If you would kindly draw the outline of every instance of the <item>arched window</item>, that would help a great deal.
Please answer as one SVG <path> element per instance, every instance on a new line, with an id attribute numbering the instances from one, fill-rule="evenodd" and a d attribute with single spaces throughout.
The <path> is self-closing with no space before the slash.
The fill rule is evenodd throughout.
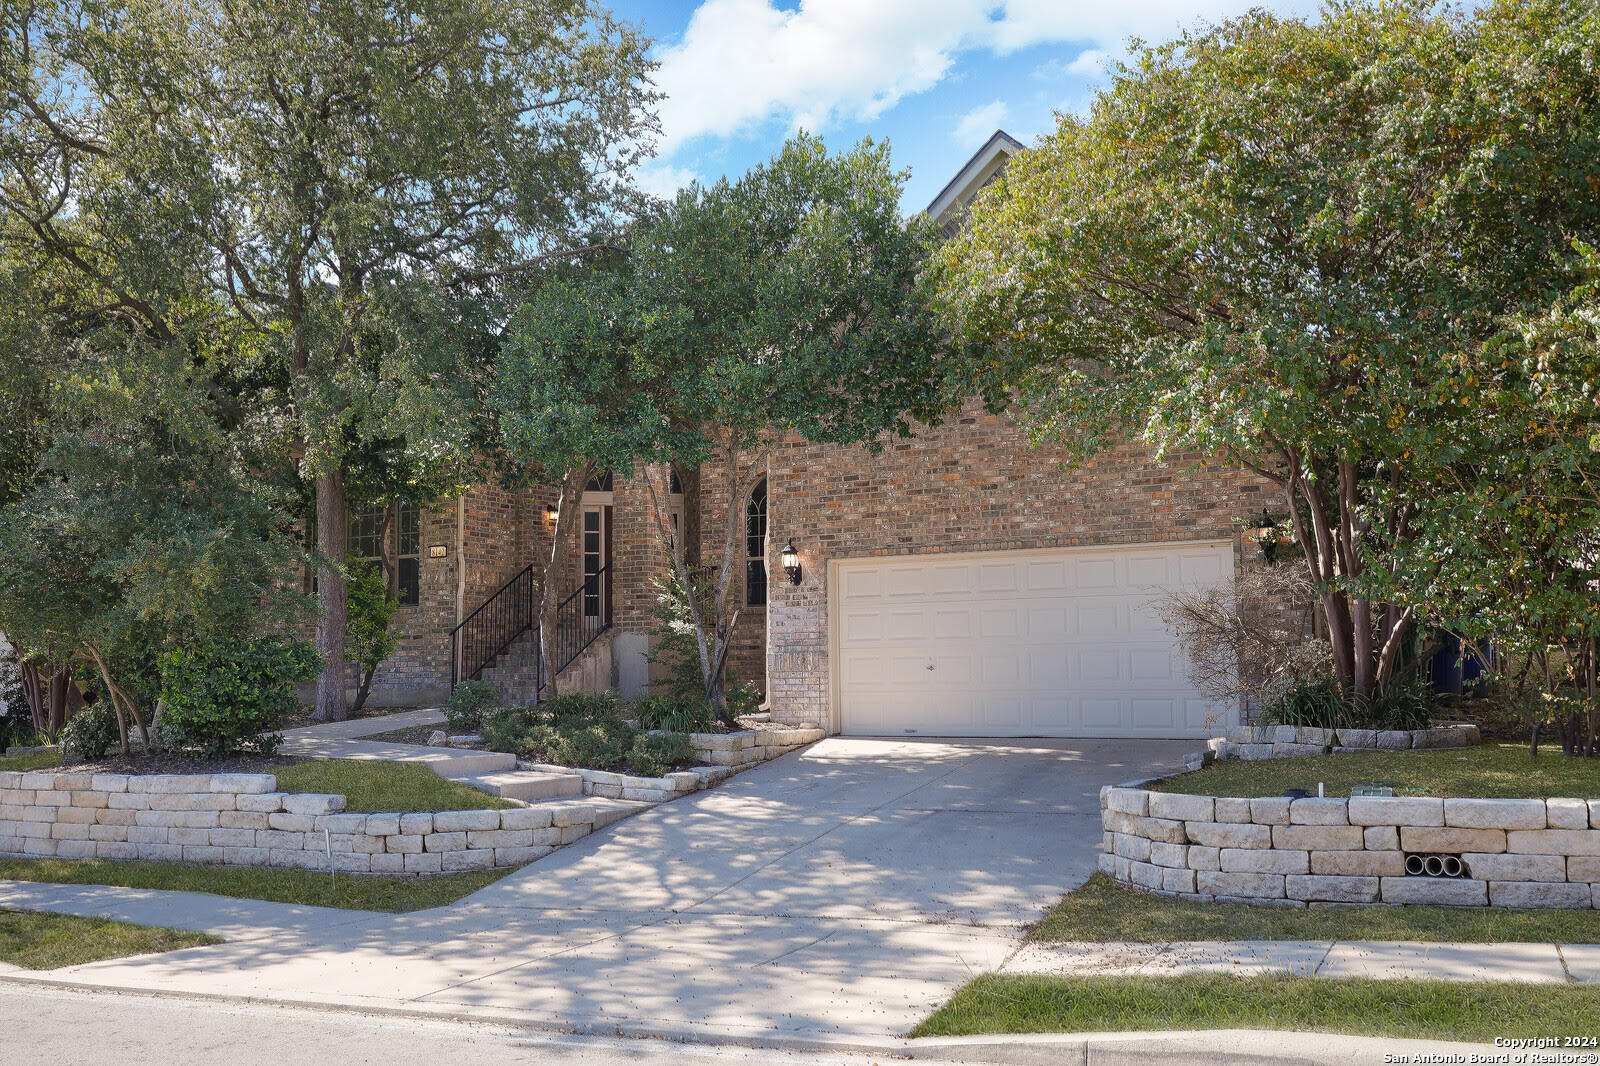
<path id="1" fill-rule="evenodd" d="M 767 602 L 766 540 L 768 520 L 767 506 L 768 502 L 767 482 L 764 478 L 753 489 L 746 504 L 745 517 L 746 589 L 746 603 L 751 606 L 764 606 Z"/>

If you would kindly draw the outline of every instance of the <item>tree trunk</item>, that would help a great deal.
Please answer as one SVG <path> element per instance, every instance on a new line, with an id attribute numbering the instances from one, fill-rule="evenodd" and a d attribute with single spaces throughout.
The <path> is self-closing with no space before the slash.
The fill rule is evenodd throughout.
<path id="1" fill-rule="evenodd" d="M 565 471 L 557 506 L 557 515 L 551 538 L 551 544 L 540 592 L 537 614 L 540 668 L 541 675 L 548 670 L 549 698 L 558 697 L 557 626 L 561 592 L 560 581 L 569 561 L 584 489 L 593 473 L 594 463 L 587 463 Z M 537 702 L 537 690 L 543 680 L 542 676 L 535 681 Z"/>
<path id="2" fill-rule="evenodd" d="M 317 681 L 316 705 L 312 718 L 319 722 L 346 720 L 345 683 L 346 662 L 345 637 L 348 611 L 346 582 L 339 568 L 348 554 L 348 520 L 343 469 L 336 468 L 318 476 L 315 482 L 318 546 L 321 557 L 318 584 L 319 616 L 316 633 L 316 647 L 325 662 Z"/>
<path id="3" fill-rule="evenodd" d="M 375 663 L 368 666 L 364 666 L 361 671 L 361 680 L 356 697 L 349 710 L 350 716 L 358 716 L 369 695 L 372 682 L 375 676 L 376 670 L 380 664 Z"/>
<path id="4" fill-rule="evenodd" d="M 20 662 L 24 695 L 28 703 L 33 727 L 36 733 L 52 737 L 63 728 L 72 715 L 82 704 L 81 692 L 73 681 L 70 670 L 63 669 L 49 675 L 41 674 L 37 660 L 25 660 Z"/>

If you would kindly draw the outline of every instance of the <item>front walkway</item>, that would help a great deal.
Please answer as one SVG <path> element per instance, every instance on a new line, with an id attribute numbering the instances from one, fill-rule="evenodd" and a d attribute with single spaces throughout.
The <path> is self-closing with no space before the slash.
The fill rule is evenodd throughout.
<path id="1" fill-rule="evenodd" d="M 227 900 L 230 915 L 207 917 L 187 895 L 13 883 L 0 883 L 0 905 L 69 910 L 192 928 L 232 928 L 236 936 L 225 945 L 4 978 L 502 1019 L 575 1030 L 767 1041 L 887 1041 L 901 1035 L 974 975 L 1002 968 L 1025 926 L 1095 869 L 1099 839 L 1099 786 L 1178 767 L 1189 744 L 833 739 L 745 772 L 719 788 L 656 807 L 546 857 L 450 908 L 398 916 L 322 911 L 285 917 L 270 906 Z"/>

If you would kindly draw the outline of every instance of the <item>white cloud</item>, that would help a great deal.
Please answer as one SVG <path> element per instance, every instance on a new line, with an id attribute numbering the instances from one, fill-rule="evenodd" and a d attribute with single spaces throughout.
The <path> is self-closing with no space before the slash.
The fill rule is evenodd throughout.
<path id="1" fill-rule="evenodd" d="M 1103 73 L 1107 64 L 1112 58 L 1112 53 L 1103 49 L 1087 49 L 1082 52 L 1065 68 L 1069 74 L 1091 78 L 1096 77 Z"/>
<path id="2" fill-rule="evenodd" d="M 775 7 L 772 0 L 705 0 L 694 12 L 681 39 L 659 49 L 658 86 L 668 95 L 661 105 L 663 157 L 668 157 L 685 142 L 702 135 L 725 136 L 774 120 L 818 131 L 836 119 L 870 120 L 909 96 L 940 83 L 962 52 L 979 49 L 1003 55 L 1031 45 L 1067 41 L 1087 47 L 1068 69 L 1080 76 L 1091 72 L 1079 68 L 1119 53 L 1130 35 L 1158 41 L 1201 19 L 1213 20 L 1246 11 L 1256 0 L 1142 0 L 1139 4 L 1086 0 L 803 0 L 795 11 Z M 1315 0 L 1281 0 L 1274 8 L 1314 14 Z"/>
<path id="3" fill-rule="evenodd" d="M 639 168 L 635 173 L 635 184 L 642 192 L 664 199 L 671 199 L 680 190 L 698 179 L 699 175 L 690 169 L 661 163 L 649 163 Z"/>
<path id="4" fill-rule="evenodd" d="M 974 150 L 1002 126 L 1008 114 L 1008 107 L 1002 100 L 996 100 L 991 103 L 974 108 L 963 115 L 952 131 L 953 138 L 962 146 Z"/>

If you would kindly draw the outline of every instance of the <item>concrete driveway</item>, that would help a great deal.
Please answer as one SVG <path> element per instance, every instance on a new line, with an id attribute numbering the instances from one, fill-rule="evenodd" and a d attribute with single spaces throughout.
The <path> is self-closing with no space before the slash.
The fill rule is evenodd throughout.
<path id="1" fill-rule="evenodd" d="M 1194 743 L 831 739 L 742 774 L 715 790 L 654 808 L 541 860 L 448 909 L 397 916 L 325 912 L 220 947 L 90 965 L 50 975 L 84 983 L 501 1018 L 577 1030 L 755 1040 L 878 1041 L 902 1034 L 971 976 L 998 968 L 1015 949 L 1021 929 L 1094 870 L 1099 842 L 1099 786 L 1177 768 Z M 0 899 L 22 905 L 27 886 L 7 885 Z"/>

